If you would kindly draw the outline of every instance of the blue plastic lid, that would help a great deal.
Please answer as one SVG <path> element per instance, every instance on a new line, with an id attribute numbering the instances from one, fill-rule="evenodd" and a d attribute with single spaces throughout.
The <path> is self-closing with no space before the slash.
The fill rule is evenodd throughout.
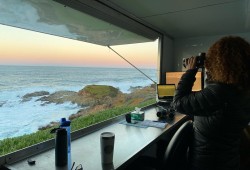
<path id="1" fill-rule="evenodd" d="M 70 126 L 71 121 L 70 120 L 66 120 L 66 118 L 61 118 L 60 122 L 60 126 Z"/>

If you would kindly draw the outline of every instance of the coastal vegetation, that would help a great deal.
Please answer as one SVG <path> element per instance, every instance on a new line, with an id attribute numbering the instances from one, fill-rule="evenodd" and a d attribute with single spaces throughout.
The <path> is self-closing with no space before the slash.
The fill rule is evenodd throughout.
<path id="1" fill-rule="evenodd" d="M 138 87 L 131 89 L 132 92 L 128 94 L 123 93 L 118 89 L 111 86 L 99 85 L 88 85 L 78 92 L 66 91 L 61 91 L 50 94 L 44 91 L 42 92 L 36 92 L 24 95 L 22 101 L 25 102 L 32 99 L 32 97 L 40 97 L 37 101 L 42 101 L 45 108 L 47 104 L 54 103 L 58 104 L 65 102 L 71 102 L 81 106 L 81 109 L 76 113 L 70 116 L 69 118 L 71 121 L 71 130 L 72 132 L 112 118 L 129 112 L 133 111 L 136 106 L 141 108 L 155 103 L 155 85 L 144 87 Z M 50 134 L 50 130 L 54 128 L 59 126 L 58 122 L 51 122 L 50 124 L 40 128 L 37 132 L 31 134 L 27 134 L 22 136 L 4 139 L 0 141 L 0 155 L 4 155 L 30 146 L 50 139 L 54 138 L 54 134 Z"/>

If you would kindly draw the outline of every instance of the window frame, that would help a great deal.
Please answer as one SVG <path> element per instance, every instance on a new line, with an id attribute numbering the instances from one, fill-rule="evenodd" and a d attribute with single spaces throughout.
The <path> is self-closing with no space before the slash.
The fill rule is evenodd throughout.
<path id="1" fill-rule="evenodd" d="M 137 18 L 135 18 L 131 15 L 127 13 L 122 13 L 101 3 L 97 1 L 86 1 L 81 5 L 80 10 L 77 3 L 70 3 L 73 1 L 61 0 L 53 0 L 64 5 L 80 11 L 85 12 L 90 15 L 103 20 L 107 22 L 118 26 L 129 31 L 136 33 L 150 39 L 155 39 L 156 36 L 159 39 L 158 44 L 158 53 L 157 76 L 158 82 L 162 82 L 162 78 L 164 79 L 165 74 L 162 68 L 163 55 L 164 51 L 162 50 L 164 45 L 163 37 L 164 34 L 155 28 L 144 23 Z M 45 141 L 25 148 L 2 156 L 0 156 L 0 165 L 11 164 L 17 162 L 46 151 L 54 148 L 55 144 L 54 138 L 49 140 Z M 127 113 L 123 114 L 90 126 L 85 128 L 80 129 L 71 133 L 71 141 L 85 136 L 91 133 L 101 129 L 107 126 L 118 122 L 122 120 Z M 146 110 L 146 109 L 155 105 L 156 104 L 152 104 L 142 108 L 142 110 Z M 157 93 L 154 94 L 157 96 Z"/>

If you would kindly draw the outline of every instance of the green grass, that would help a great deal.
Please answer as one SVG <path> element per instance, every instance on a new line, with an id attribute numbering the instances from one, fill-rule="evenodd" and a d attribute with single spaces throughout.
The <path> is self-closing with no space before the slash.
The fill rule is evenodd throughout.
<path id="1" fill-rule="evenodd" d="M 0 156 L 3 155 L 22 149 L 49 139 L 54 138 L 54 134 L 50 134 L 50 130 L 54 128 L 49 128 L 51 129 L 42 130 L 38 131 L 35 133 L 30 134 L 21 136 L 20 137 L 8 138 L 0 141 Z M 122 107 L 118 107 L 90 114 L 90 115 L 80 117 L 73 120 L 72 119 L 71 127 L 72 131 L 75 131 L 103 121 L 117 116 L 123 114 L 127 113 L 133 110 L 134 110 L 135 106 L 120 106 Z M 155 99 L 151 99 L 137 105 L 136 107 L 140 107 L 141 108 L 152 104 L 155 103 Z"/>
<path id="2" fill-rule="evenodd" d="M 115 88 L 111 86 L 101 85 L 88 85 L 84 88 L 84 92 L 85 91 L 90 94 L 96 98 L 101 98 L 107 96 L 115 97 L 118 93 L 118 89 Z"/>

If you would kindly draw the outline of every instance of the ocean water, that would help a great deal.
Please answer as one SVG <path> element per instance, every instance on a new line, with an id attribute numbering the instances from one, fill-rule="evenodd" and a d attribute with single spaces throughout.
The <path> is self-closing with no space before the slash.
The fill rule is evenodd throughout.
<path id="1" fill-rule="evenodd" d="M 6 138 L 19 136 L 36 132 L 38 128 L 46 125 L 53 121 L 59 121 L 61 117 L 66 117 L 77 112 L 81 108 L 73 103 L 55 104 L 50 104 L 43 106 L 41 101 L 35 101 L 40 97 L 38 97 L 26 102 L 21 102 L 22 98 L 25 94 L 40 91 L 47 91 L 51 93 L 62 90 L 78 91 L 82 89 L 87 85 L 110 85 L 119 89 L 125 93 L 130 93 L 130 88 L 139 86 L 143 87 L 154 83 L 134 68 L 98 68 L 76 67 L 65 67 L 43 66 L 0 66 L 0 140 Z M 156 82 L 156 69 L 142 69 L 142 71 Z"/>

